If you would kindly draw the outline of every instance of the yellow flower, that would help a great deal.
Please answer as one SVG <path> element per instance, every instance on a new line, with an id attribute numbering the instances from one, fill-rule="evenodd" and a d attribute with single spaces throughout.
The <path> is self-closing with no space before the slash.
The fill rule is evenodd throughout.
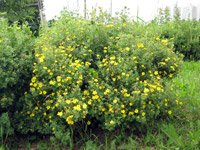
<path id="1" fill-rule="evenodd" d="M 126 75 L 123 71 L 122 74 L 122 76 L 125 76 Z"/>
<path id="2" fill-rule="evenodd" d="M 112 119 L 110 122 L 111 125 L 114 125 L 115 123 Z"/>
<path id="3" fill-rule="evenodd" d="M 94 79 L 95 82 L 98 82 L 98 79 Z"/>
<path id="4" fill-rule="evenodd" d="M 78 99 L 74 99 L 73 98 L 72 103 L 76 104 L 78 101 Z"/>
<path id="5" fill-rule="evenodd" d="M 173 74 L 169 74 L 169 77 L 172 78 L 173 76 Z"/>
<path id="6" fill-rule="evenodd" d="M 134 115 L 134 112 L 129 112 L 129 115 Z"/>
<path id="7" fill-rule="evenodd" d="M 57 78 L 56 76 L 57 82 L 61 82 L 61 78 L 63 78 L 61 76 L 57 76 Z"/>
<path id="8" fill-rule="evenodd" d="M 98 94 L 97 91 L 93 91 L 92 93 L 93 95 L 97 95 Z"/>
<path id="9" fill-rule="evenodd" d="M 89 94 L 88 90 L 84 90 L 83 94 L 85 95 L 89 95 Z"/>
<path id="10" fill-rule="evenodd" d="M 169 109 L 168 114 L 171 115 L 172 113 L 171 109 L 170 111 Z"/>
<path id="11" fill-rule="evenodd" d="M 136 108 L 134 112 L 137 113 L 140 111 L 137 109 Z"/>
<path id="12" fill-rule="evenodd" d="M 63 114 L 63 112 L 58 112 L 57 115 L 61 117 Z"/>
<path id="13" fill-rule="evenodd" d="M 32 113 L 31 112 L 30 117 L 34 117 L 35 115 L 36 114 Z"/>
<path id="14" fill-rule="evenodd" d="M 138 94 L 142 93 L 138 90 L 139 91 L 133 91 L 134 94 Z"/>
<path id="15" fill-rule="evenodd" d="M 161 87 L 159 87 L 155 88 L 159 91 L 161 91 Z"/>
<path id="16" fill-rule="evenodd" d="M 104 95 L 106 95 L 111 92 L 110 91 L 109 89 L 106 89 L 104 93 Z"/>
<path id="17" fill-rule="evenodd" d="M 130 51 L 130 48 L 128 47 L 125 48 L 126 51 Z"/>
<path id="18" fill-rule="evenodd" d="M 51 109 L 50 108 L 50 106 L 46 106 L 47 110 Z"/>
<path id="19" fill-rule="evenodd" d="M 142 116 L 144 117 L 146 113 L 144 112 L 142 112 Z"/>
<path id="20" fill-rule="evenodd" d="M 69 100 L 64 101 L 68 104 L 70 104 L 72 102 Z"/>
<path id="21" fill-rule="evenodd" d="M 161 38 L 157 37 L 156 40 L 159 41 L 160 39 Z"/>
<path id="22" fill-rule="evenodd" d="M 88 103 L 88 105 L 91 105 L 92 104 L 92 100 L 89 100 Z"/>
<path id="23" fill-rule="evenodd" d="M 111 60 L 115 60 L 115 56 L 111 56 L 110 59 Z"/>
<path id="24" fill-rule="evenodd" d="M 66 120 L 68 124 L 73 125 L 74 123 L 75 122 L 71 119 L 73 119 L 73 115 L 69 115 L 71 116 L 68 116 Z"/>
<path id="25" fill-rule="evenodd" d="M 148 88 L 144 88 L 144 93 L 148 93 L 149 91 L 149 89 Z"/>
<path id="26" fill-rule="evenodd" d="M 121 113 L 124 114 L 125 112 L 125 110 L 121 110 Z"/>
<path id="27" fill-rule="evenodd" d="M 124 97 L 130 97 L 130 94 L 126 93 L 124 93 Z"/>
<path id="28" fill-rule="evenodd" d="M 38 83 L 39 88 L 42 88 L 43 87 L 43 83 L 41 82 Z"/>
<path id="29" fill-rule="evenodd" d="M 41 63 L 44 62 L 44 58 L 46 57 L 42 56 L 39 58 L 39 62 Z"/>
<path id="30" fill-rule="evenodd" d="M 90 125 L 92 123 L 89 121 L 87 121 L 87 125 Z"/>
<path id="31" fill-rule="evenodd" d="M 133 58 L 134 60 L 138 58 L 134 56 Z"/>
<path id="32" fill-rule="evenodd" d="M 43 67 L 43 69 L 47 70 L 48 68 L 47 67 Z"/>
<path id="33" fill-rule="evenodd" d="M 94 95 L 93 97 L 92 95 L 92 99 L 96 100 L 100 97 L 98 95 Z"/>
<path id="34" fill-rule="evenodd" d="M 36 77 L 34 77 L 31 79 L 31 83 L 32 81 L 33 83 L 36 81 Z"/>
<path id="35" fill-rule="evenodd" d="M 137 46 L 139 48 L 144 48 L 144 44 L 142 43 L 138 43 Z"/>
<path id="36" fill-rule="evenodd" d="M 81 106 L 79 105 L 77 105 L 73 107 L 75 109 L 73 110 L 81 111 Z"/>
<path id="37" fill-rule="evenodd" d="M 167 39 L 163 39 L 162 41 L 161 39 L 161 43 L 164 45 L 167 45 L 168 44 L 168 40 Z"/>
<path id="38" fill-rule="evenodd" d="M 155 70 L 154 75 L 158 75 L 158 71 L 156 71 Z"/>
<path id="39" fill-rule="evenodd" d="M 113 81 L 116 81 L 116 78 L 112 78 Z"/>
<path id="40" fill-rule="evenodd" d="M 113 102 L 113 103 L 117 103 L 117 99 L 116 98 Z"/>
<path id="41" fill-rule="evenodd" d="M 83 109 L 86 109 L 87 108 L 87 104 L 84 103 L 83 105 Z"/>
<path id="42" fill-rule="evenodd" d="M 114 112 L 112 106 L 110 109 L 109 107 L 109 112 L 113 113 Z"/>

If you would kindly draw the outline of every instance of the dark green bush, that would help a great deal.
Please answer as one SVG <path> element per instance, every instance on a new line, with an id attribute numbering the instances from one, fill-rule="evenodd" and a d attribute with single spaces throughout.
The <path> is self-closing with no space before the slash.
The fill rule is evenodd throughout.
<path id="1" fill-rule="evenodd" d="M 6 20 L 2 19 L 0 19 L 0 114 L 4 113 L 2 112 L 7 112 L 9 116 L 13 116 L 13 115 L 18 109 L 23 107 L 23 103 L 19 102 L 20 97 L 23 96 L 25 91 L 28 90 L 29 82 L 31 78 L 32 71 L 33 55 L 33 46 L 34 42 L 31 31 L 30 30 L 26 25 L 19 26 L 16 24 L 9 26 Z M 12 117 L 11 120 L 13 119 Z"/>
<path id="2" fill-rule="evenodd" d="M 164 24 L 160 26 L 162 37 L 167 38 L 173 38 L 174 42 L 174 46 L 175 50 L 176 51 L 183 54 L 184 55 L 184 59 L 189 60 L 200 60 L 200 23 L 199 21 L 181 20 L 177 20 L 175 21 L 171 21 Z"/>

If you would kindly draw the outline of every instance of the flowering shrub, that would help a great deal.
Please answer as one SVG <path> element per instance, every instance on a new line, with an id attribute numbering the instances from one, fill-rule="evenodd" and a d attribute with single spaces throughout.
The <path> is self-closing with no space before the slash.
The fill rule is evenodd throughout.
<path id="1" fill-rule="evenodd" d="M 93 120 L 96 120 L 102 128 L 113 130 L 118 126 L 122 126 L 126 128 L 132 124 L 146 123 L 150 121 L 154 121 L 159 117 L 166 117 L 172 115 L 177 105 L 182 104 L 165 87 L 164 80 L 175 76 L 178 71 L 181 60 L 173 51 L 173 46 L 169 40 L 165 39 L 160 39 L 158 35 L 147 34 L 141 31 L 142 25 L 136 27 L 134 23 L 121 19 L 111 18 L 108 23 L 91 21 L 72 16 L 64 15 L 50 28 L 43 30 L 41 35 L 36 44 L 35 52 L 36 62 L 34 63 L 33 74 L 30 85 L 30 92 L 25 93 L 26 106 L 22 112 L 18 115 L 24 119 L 19 122 L 19 129 L 24 132 L 31 131 L 38 131 L 41 133 L 52 133 L 56 134 L 59 130 L 70 127 L 77 128 L 82 123 L 89 125 L 94 124 Z M 142 33 L 141 36 L 138 32 Z"/>

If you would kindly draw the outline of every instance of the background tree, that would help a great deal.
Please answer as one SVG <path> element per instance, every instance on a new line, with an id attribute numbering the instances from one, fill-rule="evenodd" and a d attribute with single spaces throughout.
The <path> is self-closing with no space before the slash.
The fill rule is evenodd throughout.
<path id="1" fill-rule="evenodd" d="M 180 20 L 181 16 L 180 18 L 180 10 L 177 5 L 177 3 L 174 8 L 174 12 L 175 12 L 173 17 L 174 17 L 175 20 Z"/>
<path id="2" fill-rule="evenodd" d="M 10 24 L 11 24 L 16 21 L 18 21 L 20 25 L 21 24 L 24 22 L 28 22 L 31 28 L 31 30 L 35 32 L 36 35 L 37 33 L 39 28 L 41 17 L 40 11 L 42 8 L 42 0 L 4 0 L 0 0 L 0 10 L 1 16 L 2 16 L 8 19 Z"/>

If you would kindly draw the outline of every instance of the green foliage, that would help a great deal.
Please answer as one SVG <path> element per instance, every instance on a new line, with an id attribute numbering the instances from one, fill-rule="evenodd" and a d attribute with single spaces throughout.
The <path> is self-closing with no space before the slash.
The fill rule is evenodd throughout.
<path id="1" fill-rule="evenodd" d="M 173 125 L 169 124 L 170 125 L 164 125 L 162 131 L 168 136 L 169 140 L 168 142 L 171 144 L 173 144 L 181 148 L 182 147 L 183 148 L 184 147 L 184 143 L 182 142 L 182 138 L 177 134 L 176 130 Z"/>
<path id="2" fill-rule="evenodd" d="M 157 32 L 161 34 L 163 38 L 172 39 L 173 38 L 175 51 L 184 55 L 184 59 L 187 60 L 199 60 L 200 58 L 200 23 L 199 21 L 191 20 L 181 20 L 180 17 L 180 11 L 179 9 L 176 5 L 174 8 L 175 12 L 173 18 L 170 18 L 170 12 L 168 6 L 164 9 L 160 9 L 159 15 L 157 19 L 156 20 L 156 24 L 152 25 L 157 28 Z M 151 23 L 148 27 L 152 28 Z"/>
<path id="3" fill-rule="evenodd" d="M 10 126 L 13 126 L 13 120 L 15 119 L 14 114 L 20 110 L 23 106 L 23 103 L 20 102 L 20 97 L 23 96 L 25 91 L 28 90 L 28 84 L 31 78 L 32 71 L 33 53 L 33 38 L 30 29 L 25 25 L 19 26 L 15 24 L 13 26 L 9 26 L 6 20 L 1 19 L 0 22 L 0 75 L 1 73 L 0 80 L 0 116 L 2 115 L 0 123 L 4 131 L 1 135 L 5 135 L 6 134 L 10 135 Z"/>
<path id="4" fill-rule="evenodd" d="M 0 0 L 0 11 L 1 15 L 0 16 L 2 16 L 8 19 L 10 24 L 14 23 L 15 22 L 19 22 L 19 24 L 24 24 L 22 23 L 28 22 L 30 26 L 32 31 L 37 33 L 34 34 L 38 34 L 37 31 L 38 33 L 40 22 L 39 9 L 38 4 L 38 0 L 22 0 L 18 1 L 12 0 Z"/>
<path id="5" fill-rule="evenodd" d="M 35 13 L 35 9 L 33 7 L 29 7 L 27 6 L 36 2 L 36 0 L 28 0 L 18 1 L 8 0 L 4 1 L 6 0 L 1 0 L 0 3 L 0 12 L 6 12 L 6 16 L 7 16 L 9 20 L 15 21 L 22 20 L 28 17 L 29 18 L 33 17 L 34 13 Z"/>
<path id="6" fill-rule="evenodd" d="M 175 21 L 168 22 L 160 26 L 162 36 L 165 38 L 173 38 L 174 42 L 174 47 L 177 52 L 182 53 L 185 57 L 185 59 L 198 60 L 200 59 L 200 22 L 196 21 L 192 21 L 179 20 Z"/>
<path id="7" fill-rule="evenodd" d="M 24 25 L 20 27 L 15 24 L 12 26 L 8 26 L 7 21 L 5 20 L 0 20 L 0 75 L 1 73 L 0 80 L 0 104 L 1 112 L 5 110 L 9 110 L 11 105 L 15 105 L 15 109 L 19 104 L 14 101 L 17 99 L 24 94 L 23 93 L 27 88 L 27 82 L 30 80 L 31 76 L 31 68 L 33 59 L 32 55 L 33 51 L 33 40 L 32 35 L 29 29 L 26 25 Z M 12 110 L 13 111 L 16 109 Z"/>
<path id="8" fill-rule="evenodd" d="M 164 79 L 169 79 L 177 74 L 181 60 L 173 51 L 172 43 L 166 39 L 160 39 L 158 34 L 154 33 L 149 33 L 145 31 L 145 26 L 129 21 L 125 17 L 113 18 L 109 18 L 101 16 L 101 19 L 93 17 L 91 21 L 65 14 L 51 27 L 43 30 L 40 37 L 37 41 L 35 48 L 35 53 L 36 61 L 33 67 L 33 75 L 30 85 L 30 92 L 25 95 L 25 99 L 26 106 L 21 114 L 17 114 L 20 121 L 18 124 L 18 131 L 23 132 L 37 132 L 45 134 L 53 133 L 59 139 L 65 143 L 69 143 L 69 137 L 73 136 L 73 132 L 81 134 L 85 127 L 90 128 L 96 126 L 100 126 L 104 129 L 113 130 L 119 127 L 133 129 L 132 124 L 138 129 L 140 125 L 147 126 L 151 121 L 151 125 L 158 118 L 168 118 L 172 116 L 179 105 L 176 101 L 176 98 L 170 90 L 165 87 Z M 72 133 L 60 134 L 65 133 L 69 128 Z M 98 19 L 98 22 L 93 21 Z"/>
<path id="9" fill-rule="evenodd" d="M 92 141 L 90 140 L 86 142 L 85 145 L 84 150 L 92 150 L 96 149 L 99 150 L 101 148 L 97 148 L 99 147 Z"/>
<path id="10" fill-rule="evenodd" d="M 200 68 L 200 64 L 199 60 L 198 62 L 190 61 L 192 62 L 184 62 L 183 68 L 182 69 L 179 75 L 170 82 L 169 81 L 168 86 L 172 86 L 176 93 L 180 96 L 184 103 L 189 107 L 186 109 L 191 111 L 187 113 L 191 114 L 190 113 L 190 112 L 194 115 L 198 117 L 198 115 L 196 115 L 200 113 L 200 102 L 199 104 L 200 97 L 199 99 L 200 93 L 199 94 L 200 86 L 199 84 L 200 80 L 199 76 Z M 197 120 L 200 119 L 200 118 L 197 118 Z"/>
<path id="11" fill-rule="evenodd" d="M 1 141 L 0 145 L 3 144 L 4 144 L 4 143 L 7 139 L 8 136 L 13 134 L 13 132 L 14 132 L 12 127 L 11 126 L 10 117 L 9 119 L 8 113 L 3 113 L 2 115 L 1 113 L 0 120 L 0 141 Z"/>

